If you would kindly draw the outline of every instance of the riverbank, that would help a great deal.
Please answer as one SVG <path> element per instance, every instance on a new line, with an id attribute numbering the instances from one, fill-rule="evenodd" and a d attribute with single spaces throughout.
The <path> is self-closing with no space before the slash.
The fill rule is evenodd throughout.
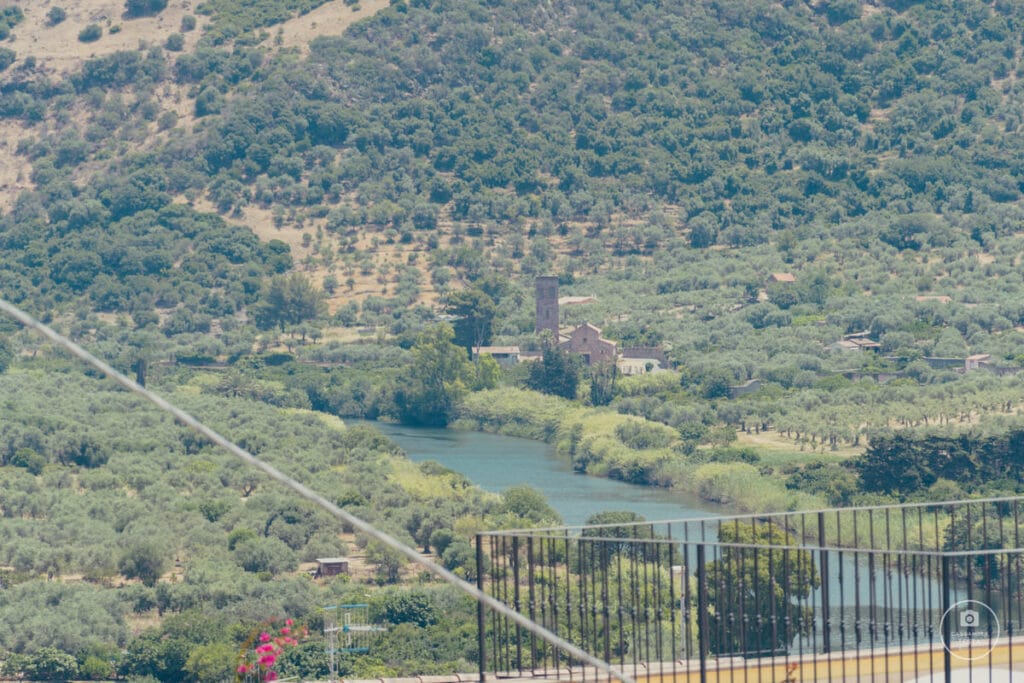
<path id="1" fill-rule="evenodd" d="M 500 494 L 511 488 L 526 485 L 540 492 L 567 525 L 581 525 L 596 514 L 611 511 L 630 511 L 648 520 L 672 520 L 714 516 L 733 512 L 677 490 L 636 485 L 608 478 L 594 477 L 574 472 L 567 462 L 555 456 L 551 445 L 542 441 L 502 435 L 476 430 L 471 431 L 443 428 L 413 427 L 392 423 L 356 422 L 374 427 L 402 449 L 410 460 L 416 463 L 432 461 L 463 476 L 485 491 Z"/>
<path id="2" fill-rule="evenodd" d="M 703 500 L 742 512 L 806 509 L 826 507 L 820 498 L 787 488 L 772 467 L 761 469 L 749 462 L 728 461 L 728 452 L 693 448 L 683 440 L 677 431 L 663 424 L 601 408 L 586 407 L 567 400 L 530 391 L 506 387 L 472 393 L 463 400 L 454 428 L 523 437 L 544 441 L 554 446 L 555 456 L 567 462 L 578 472 L 649 486 L 667 487 L 698 496 Z"/>

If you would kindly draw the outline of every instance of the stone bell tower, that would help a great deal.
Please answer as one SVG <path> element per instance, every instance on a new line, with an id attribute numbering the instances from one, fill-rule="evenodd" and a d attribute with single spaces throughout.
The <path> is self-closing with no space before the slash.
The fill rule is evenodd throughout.
<path id="1" fill-rule="evenodd" d="M 554 276 L 542 276 L 536 278 L 535 283 L 536 317 L 535 330 L 538 334 L 544 330 L 551 330 L 557 339 L 559 328 L 558 278 Z"/>

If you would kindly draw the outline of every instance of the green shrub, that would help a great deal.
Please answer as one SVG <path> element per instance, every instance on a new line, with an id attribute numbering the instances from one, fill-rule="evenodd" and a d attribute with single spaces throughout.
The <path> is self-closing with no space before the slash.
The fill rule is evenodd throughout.
<path id="1" fill-rule="evenodd" d="M 169 110 L 162 113 L 157 120 L 158 129 L 162 131 L 172 129 L 178 124 L 178 115 L 173 111 Z"/>
<path id="2" fill-rule="evenodd" d="M 24 17 L 22 10 L 16 6 L 12 5 L 0 9 L 0 40 L 6 40 L 10 35 L 10 29 L 22 21 Z"/>
<path id="3" fill-rule="evenodd" d="M 638 420 L 632 420 L 627 422 L 623 422 L 616 426 L 615 432 L 620 441 L 631 449 L 640 450 L 652 448 L 664 448 L 670 445 L 674 439 L 675 433 L 671 428 L 661 424 Z"/>
<path id="4" fill-rule="evenodd" d="M 100 39 L 103 33 L 103 29 L 97 24 L 89 24 L 80 31 L 78 35 L 78 40 L 81 42 L 94 42 Z"/>
<path id="5" fill-rule="evenodd" d="M 29 656 L 27 665 L 24 670 L 25 675 L 32 680 L 54 681 L 75 678 L 79 672 L 77 662 L 73 656 L 53 647 L 44 647 Z"/>
<path id="6" fill-rule="evenodd" d="M 155 15 L 167 7 L 167 0 L 127 0 L 126 5 L 126 17 L 132 18 Z"/>
<path id="7" fill-rule="evenodd" d="M 179 52 L 183 50 L 184 46 L 184 36 L 179 33 L 171 33 L 166 40 L 164 46 L 168 51 Z"/>
<path id="8" fill-rule="evenodd" d="M 65 10 L 61 7 L 53 5 L 47 13 L 47 21 L 48 25 L 53 26 L 59 24 L 65 20 L 67 15 Z"/>

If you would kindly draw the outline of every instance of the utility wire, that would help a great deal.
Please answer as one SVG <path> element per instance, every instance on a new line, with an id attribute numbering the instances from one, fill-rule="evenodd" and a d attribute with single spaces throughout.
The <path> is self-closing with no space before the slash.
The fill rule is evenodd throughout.
<path id="1" fill-rule="evenodd" d="M 78 345 L 0 297 L 0 310 L 27 327 L 33 329 L 130 391 L 141 396 L 249 465 L 258 469 L 304 498 L 314 503 L 332 515 L 390 547 L 445 581 L 559 649 L 591 665 L 623 683 L 636 683 L 632 678 L 515 611 L 393 537 L 361 519 L 347 512 L 306 486 L 259 459 L 176 406 L 122 374 Z"/>

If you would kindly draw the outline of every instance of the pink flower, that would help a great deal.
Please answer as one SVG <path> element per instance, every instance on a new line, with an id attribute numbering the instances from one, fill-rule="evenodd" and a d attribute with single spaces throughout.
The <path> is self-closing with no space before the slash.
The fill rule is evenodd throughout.
<path id="1" fill-rule="evenodd" d="M 261 683 L 278 680 L 278 675 L 273 669 L 277 659 L 283 655 L 287 647 L 299 645 L 299 641 L 292 635 L 294 624 L 293 619 L 285 619 L 286 625 L 275 631 L 261 631 L 251 651 L 258 657 L 255 664 L 240 663 L 236 669 L 240 675 L 257 673 Z M 294 634 L 306 638 L 309 632 L 307 626 L 303 626 Z"/>

